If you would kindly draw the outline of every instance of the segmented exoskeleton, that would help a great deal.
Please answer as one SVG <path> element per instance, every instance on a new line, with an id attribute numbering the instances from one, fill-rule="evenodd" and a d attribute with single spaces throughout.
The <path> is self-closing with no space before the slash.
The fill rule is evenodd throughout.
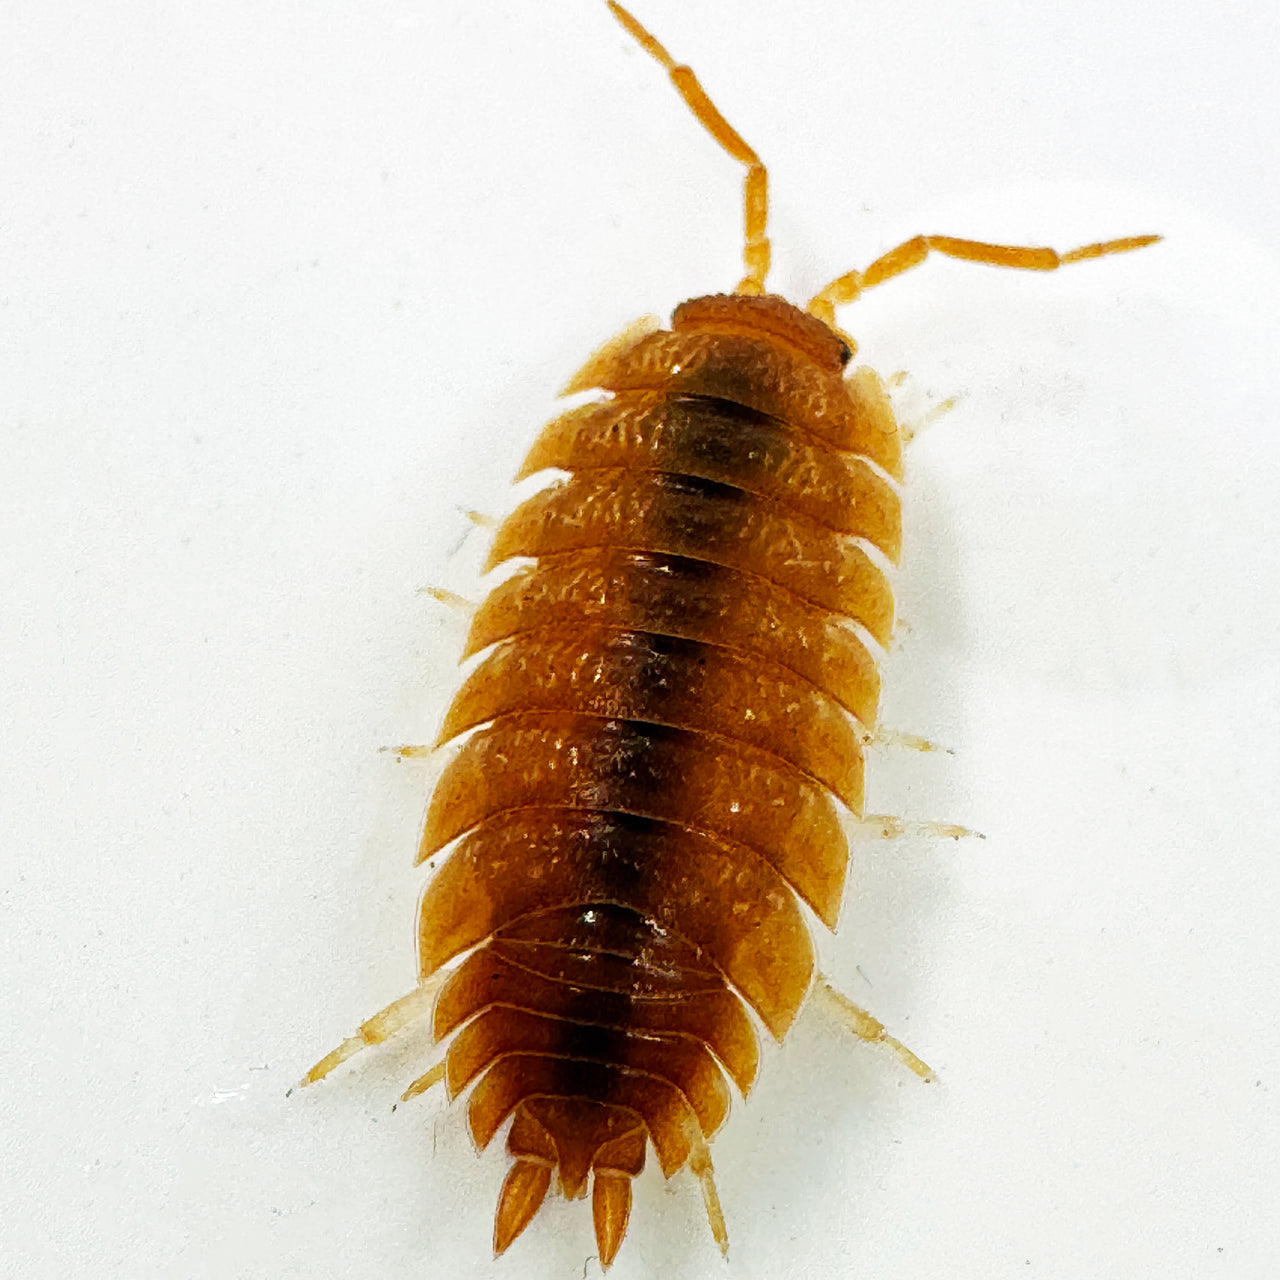
<path id="1" fill-rule="evenodd" d="M 923 1078 L 930 1070 L 869 1016 L 817 978 L 806 905 L 827 928 L 836 927 L 853 828 L 863 816 L 863 746 L 875 729 L 880 690 L 877 658 L 891 635 L 894 607 L 888 571 L 900 555 L 901 434 L 877 375 L 864 368 L 846 375 L 854 344 L 835 326 L 834 308 L 923 261 L 930 251 L 991 264 L 1043 270 L 1152 243 L 1152 235 L 1099 243 L 1068 253 L 920 236 L 823 288 L 802 310 L 763 291 L 769 260 L 765 169 L 697 84 L 623 8 L 609 0 L 615 16 L 665 68 L 695 114 L 727 151 L 746 165 L 746 274 L 734 293 L 694 298 L 675 309 L 669 329 L 631 329 L 592 358 L 565 391 L 597 393 L 547 425 L 520 473 L 567 472 L 523 503 L 497 530 L 488 567 L 527 558 L 475 611 L 465 655 L 482 655 L 448 711 L 438 746 L 455 742 L 428 811 L 418 860 L 445 854 L 419 905 L 419 987 L 378 1015 L 308 1073 L 305 1083 L 427 1013 L 447 1054 L 405 1096 L 445 1078 L 451 1096 L 467 1089 L 470 1130 L 482 1149 L 508 1120 L 507 1147 L 514 1160 L 498 1203 L 494 1246 L 500 1253 L 531 1220 L 556 1175 L 566 1197 L 591 1191 L 600 1262 L 608 1266 L 620 1245 L 649 1142 L 667 1176 L 688 1165 L 700 1179 L 715 1239 L 727 1242 L 707 1145 L 729 1110 L 729 1079 L 745 1094 L 758 1071 L 757 1022 L 781 1040 L 809 994 L 817 991 L 857 1036 L 886 1043 Z M 964 829 L 916 824 L 939 835 Z"/>

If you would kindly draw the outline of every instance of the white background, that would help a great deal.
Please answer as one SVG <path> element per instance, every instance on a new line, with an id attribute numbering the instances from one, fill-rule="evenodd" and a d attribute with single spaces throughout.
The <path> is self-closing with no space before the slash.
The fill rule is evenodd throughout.
<path id="1" fill-rule="evenodd" d="M 740 172 L 695 127 L 662 76 L 594 1 L 74 5 L 48 0 L 0 16 L 0 710 L 3 747 L 0 1019 L 0 1273 L 33 1277 L 561 1277 L 598 1275 L 586 1205 L 554 1201 L 500 1263 L 488 1245 L 504 1154 L 473 1155 L 460 1111 L 434 1095 L 391 1112 L 397 1091 L 431 1060 L 420 1034 L 288 1099 L 286 1089 L 312 1061 L 413 981 L 414 842 L 430 770 L 377 749 L 432 737 L 452 683 L 463 623 L 416 588 L 440 583 L 471 594 L 482 540 L 458 508 L 500 509 L 507 480 L 568 374 L 624 322 L 737 280 Z M 638 10 L 772 166 L 777 290 L 798 298 L 919 230 L 1054 245 L 1161 230 L 1161 247 L 1043 277 L 934 261 L 843 313 L 871 364 L 910 371 L 905 416 L 956 393 L 962 403 L 913 446 L 901 610 L 911 629 L 886 667 L 886 721 L 942 741 L 955 755 L 873 758 L 871 807 L 980 826 L 986 842 L 872 845 L 856 853 L 840 935 L 821 940 L 828 970 L 941 1072 L 931 1088 L 808 1012 L 713 1147 L 733 1248 L 725 1271 L 690 1180 L 644 1175 L 615 1277 L 1263 1277 L 1278 1254 L 1277 1033 L 1280 350 L 1279 18 L 1267 4 L 883 0 L 637 0 Z"/>

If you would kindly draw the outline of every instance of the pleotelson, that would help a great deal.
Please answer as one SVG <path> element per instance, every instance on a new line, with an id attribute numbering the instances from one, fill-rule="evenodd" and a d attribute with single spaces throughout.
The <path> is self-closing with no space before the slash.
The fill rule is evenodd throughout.
<path id="1" fill-rule="evenodd" d="M 866 370 L 844 378 L 848 350 L 830 328 L 772 295 L 697 298 L 677 309 L 670 327 L 604 349 L 570 386 L 609 394 L 552 420 L 532 449 L 522 475 L 553 467 L 569 473 L 518 507 L 497 532 L 490 564 L 528 558 L 476 612 L 467 651 L 481 656 L 446 716 L 441 742 L 461 736 L 429 806 L 419 860 L 452 846 L 425 892 L 418 917 L 421 979 L 469 951 L 443 985 L 433 1018 L 436 1037 L 452 1036 L 446 1063 L 451 1093 L 470 1086 L 469 1123 L 481 1147 L 510 1116 L 512 1219 L 540 1199 L 555 1166 L 566 1194 L 581 1194 L 593 1169 L 598 1216 L 625 1224 L 630 1184 L 651 1139 L 665 1173 L 679 1169 L 728 1112 L 727 1075 L 744 1092 L 756 1076 L 758 1049 L 752 1014 L 779 1039 L 793 1022 L 811 983 L 815 955 L 802 901 L 830 928 L 838 914 L 848 854 L 841 809 L 862 812 L 862 740 L 875 721 L 879 690 L 875 653 L 892 628 L 893 604 L 887 573 L 900 548 L 899 435 L 881 388 Z"/>

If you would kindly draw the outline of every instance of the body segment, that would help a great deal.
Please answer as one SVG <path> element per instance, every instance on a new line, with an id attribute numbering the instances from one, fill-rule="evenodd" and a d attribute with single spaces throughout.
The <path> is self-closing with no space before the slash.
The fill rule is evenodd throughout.
<path id="1" fill-rule="evenodd" d="M 437 1004 L 435 1032 L 449 1041 L 447 1079 L 453 1094 L 476 1082 L 469 1103 L 473 1136 L 483 1145 L 509 1114 L 516 1167 L 500 1205 L 497 1239 L 508 1240 L 552 1183 L 533 1171 L 553 1159 L 567 1195 L 584 1188 L 587 1168 L 607 1181 L 595 1204 L 600 1250 L 622 1238 L 627 1171 L 615 1158 L 620 1129 L 648 1137 L 668 1175 L 701 1150 L 728 1112 L 727 1073 L 744 1092 L 752 1085 L 758 1053 L 751 1013 L 779 1039 L 791 1025 L 811 985 L 815 957 L 801 901 L 834 928 L 849 854 L 840 810 L 862 813 L 862 740 L 875 721 L 878 685 L 873 653 L 893 622 L 885 568 L 901 544 L 897 489 L 876 460 L 837 446 L 869 441 L 881 460 L 898 463 L 891 413 L 872 382 L 843 380 L 847 349 L 815 321 L 776 297 L 724 297 L 687 303 L 675 334 L 660 331 L 587 367 L 609 398 L 556 419 L 535 446 L 525 471 L 551 465 L 570 474 L 518 508 L 496 532 L 491 564 L 528 556 L 533 565 L 499 587 L 474 618 L 471 648 L 487 648 L 446 717 L 442 742 L 464 734 L 437 787 L 425 822 L 421 858 L 454 844 L 425 893 L 418 921 L 422 980 L 469 950 Z M 739 363 L 725 354 L 745 347 L 773 352 L 773 360 Z M 786 479 L 824 477 L 815 491 Z"/>

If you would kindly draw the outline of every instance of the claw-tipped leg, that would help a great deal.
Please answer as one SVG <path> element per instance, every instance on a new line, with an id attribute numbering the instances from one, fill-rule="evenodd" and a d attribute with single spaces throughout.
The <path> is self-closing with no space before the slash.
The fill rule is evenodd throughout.
<path id="1" fill-rule="evenodd" d="M 432 1068 L 412 1082 L 401 1096 L 401 1101 L 407 1101 L 424 1093 L 445 1078 L 447 1067 L 447 1059 L 441 1059 Z"/>
<path id="2" fill-rule="evenodd" d="M 933 1082 L 937 1079 L 935 1072 L 906 1046 L 890 1035 L 880 1022 L 838 990 L 825 977 L 820 977 L 814 987 L 814 997 L 827 1013 L 853 1034 L 866 1042 L 883 1044 L 905 1065 L 925 1082 Z"/>
<path id="3" fill-rule="evenodd" d="M 709 1146 L 695 1117 L 689 1112 L 685 1126 L 690 1145 L 688 1164 L 691 1171 L 699 1180 L 710 1230 L 722 1254 L 727 1256 L 729 1243 L 726 1225 L 716 1186 Z"/>
<path id="4" fill-rule="evenodd" d="M 448 973 L 441 971 L 392 1003 L 361 1025 L 354 1036 L 350 1037 L 314 1065 L 300 1081 L 300 1086 L 306 1086 L 322 1079 L 338 1066 L 371 1045 L 381 1044 L 431 1012 L 439 985 Z"/>
<path id="5" fill-rule="evenodd" d="M 709 1154 L 704 1146 L 702 1154 L 705 1159 L 700 1159 L 696 1156 L 691 1162 L 691 1166 L 700 1183 L 703 1196 L 705 1209 L 712 1234 L 722 1254 L 727 1256 L 729 1243 L 726 1226 L 719 1198 Z"/>
<path id="6" fill-rule="evenodd" d="M 893 815 L 867 814 L 856 821 L 856 830 L 860 839 L 871 840 L 946 838 L 957 840 L 964 838 L 986 839 L 983 833 L 957 824 L 947 823 L 911 821 Z"/>

